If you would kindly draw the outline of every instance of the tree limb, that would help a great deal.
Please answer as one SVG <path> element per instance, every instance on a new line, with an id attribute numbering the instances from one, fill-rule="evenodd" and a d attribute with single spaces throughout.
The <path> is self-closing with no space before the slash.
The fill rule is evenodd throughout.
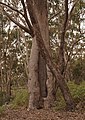
<path id="1" fill-rule="evenodd" d="M 16 21 L 4 10 L 5 15 L 13 22 L 22 29 L 26 32 L 30 34 L 32 37 L 32 34 L 30 30 L 22 25 Z"/>
<path id="2" fill-rule="evenodd" d="M 71 9 L 70 14 L 69 12 L 69 17 L 68 17 L 70 21 L 72 13 L 74 9 L 74 8 L 79 0 L 76 0 Z"/>
<path id="3" fill-rule="evenodd" d="M 33 28 L 28 18 L 27 13 L 26 7 L 24 1 L 25 0 L 21 0 L 22 5 L 23 7 L 24 13 L 24 17 L 30 30 L 33 34 L 34 32 Z"/>
<path id="4" fill-rule="evenodd" d="M 59 54 L 59 63 L 58 63 L 60 67 L 61 74 L 63 75 L 63 74 L 65 70 L 65 60 L 64 56 L 65 52 L 64 48 L 65 46 L 65 36 L 67 24 L 68 18 L 68 0 L 65 0 L 65 12 L 64 17 L 65 15 L 64 20 L 64 22 L 62 24 L 61 37 L 60 45 Z"/>
<path id="5" fill-rule="evenodd" d="M 2 5 L 7 7 L 14 11 L 18 12 L 20 14 L 24 17 L 24 13 L 23 15 L 21 12 L 14 8 L 2 2 L 0 2 L 1 5 L 2 3 Z"/>
<path id="6" fill-rule="evenodd" d="M 70 13 L 68 14 L 68 18 L 66 30 L 67 30 L 69 26 L 68 27 L 68 23 L 71 19 L 71 18 L 74 8 L 79 0 L 76 0 L 71 9 Z"/>
<path id="7" fill-rule="evenodd" d="M 68 0 L 65 0 L 65 14 L 64 23 L 62 27 L 61 39 L 60 52 L 60 58 L 61 62 L 60 65 L 61 63 L 61 68 L 63 72 L 64 72 L 64 76 L 65 75 L 65 71 L 70 57 L 70 54 L 69 56 L 66 64 L 65 66 L 65 62 L 64 58 L 65 60 L 64 55 L 64 49 L 65 39 L 65 35 L 68 25 L 68 23 L 71 18 L 72 13 L 76 4 L 77 4 L 78 0 L 76 0 L 71 9 L 70 13 L 68 15 Z M 72 48 L 72 50 L 74 46 L 73 44 Z M 64 69 L 62 69 L 62 68 L 63 68 Z"/>
<path id="8" fill-rule="evenodd" d="M 65 70 L 66 70 L 69 60 L 70 62 L 70 57 L 73 53 L 72 54 L 74 46 L 81 40 L 83 39 L 79 39 L 73 43 L 71 48 L 70 49 L 70 53 L 68 55 L 67 61 L 65 66 Z"/>
<path id="9" fill-rule="evenodd" d="M 62 10 L 60 10 L 60 11 L 49 18 L 48 22 L 52 21 L 50 20 L 52 19 L 60 14 Z"/>

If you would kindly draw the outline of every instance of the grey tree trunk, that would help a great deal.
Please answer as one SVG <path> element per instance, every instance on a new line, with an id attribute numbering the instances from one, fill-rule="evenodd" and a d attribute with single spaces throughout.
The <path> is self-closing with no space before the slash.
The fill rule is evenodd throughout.
<path id="1" fill-rule="evenodd" d="M 30 84 L 28 83 L 31 88 L 29 86 L 30 90 L 30 93 L 29 108 L 34 108 L 32 107 L 40 108 L 44 106 L 43 98 L 47 96 L 47 85 L 46 87 L 47 74 L 46 63 L 44 59 L 41 55 L 41 53 L 40 53 L 36 42 L 34 42 L 36 38 L 33 38 L 32 44 L 33 42 L 32 48 L 30 60 L 30 65 L 32 69 L 32 71 L 29 66 L 29 74 L 31 75 L 30 79 L 31 78 Z M 39 24 L 41 31 L 41 33 L 45 41 L 44 41 L 47 47 L 48 43 L 49 45 L 48 38 L 48 31 L 47 16 L 47 6 L 45 5 L 45 1 L 44 3 L 40 0 L 36 0 L 35 3 L 35 9 L 37 16 Z M 37 83 L 37 87 L 33 85 L 34 82 Z M 34 94 L 35 90 L 36 88 L 36 94 Z M 35 96 L 36 98 L 36 102 L 35 101 Z M 35 24 L 34 22 L 33 25 Z M 34 70 L 37 69 L 36 71 Z M 33 77 L 34 74 L 34 79 Z M 36 104 L 34 103 L 38 103 Z"/>
<path id="2" fill-rule="evenodd" d="M 48 104 L 47 106 L 49 107 L 53 104 L 55 99 L 55 95 L 53 94 L 54 92 L 54 86 L 55 84 L 53 80 L 53 76 L 51 72 L 47 70 L 48 68 L 46 70 L 46 64 L 45 60 L 42 56 L 40 52 L 39 67 L 40 65 L 39 70 L 39 74 L 40 72 L 39 76 L 40 80 L 39 78 L 40 82 L 40 88 L 42 97 L 46 97 L 47 95 L 46 103 Z M 40 29 L 40 31 L 44 41 L 44 43 L 50 54 L 51 54 L 50 49 L 49 33 L 48 20 L 47 4 L 47 1 L 45 0 L 41 1 L 43 0 L 36 0 L 35 5 L 36 7 L 37 5 L 36 13 Z M 43 106 L 46 107 L 46 104 Z M 45 101 L 44 102 L 45 104 Z"/>
<path id="3" fill-rule="evenodd" d="M 54 77 L 49 68 L 47 66 L 47 77 L 48 75 L 47 82 L 47 88 L 48 94 L 46 99 L 44 99 L 45 101 L 44 102 L 45 108 L 50 108 L 54 106 L 54 103 L 56 99 L 56 87 L 55 83 L 56 85 Z"/>
<path id="4" fill-rule="evenodd" d="M 61 74 L 60 69 L 55 67 L 55 65 L 54 65 L 51 57 L 49 53 L 49 49 L 48 48 L 50 47 L 47 47 L 45 42 L 43 41 L 46 41 L 46 38 L 49 39 L 48 37 L 44 37 L 42 33 L 43 29 L 42 30 L 39 22 L 38 14 L 37 14 L 38 12 L 36 8 L 35 10 L 35 7 L 37 3 L 37 0 L 34 4 L 34 1 L 30 0 L 32 1 L 29 1 L 27 0 L 28 10 L 29 11 L 31 20 L 33 24 L 36 38 L 38 46 L 39 46 L 39 49 L 41 54 L 46 61 L 46 62 L 49 67 L 51 71 L 54 75 L 56 80 L 57 80 L 58 83 L 64 98 L 67 105 L 69 109 L 73 109 L 74 107 L 74 103 L 68 87 L 64 80 L 63 81 L 63 76 Z M 44 2 L 46 2 L 45 6 L 47 3 L 47 1 L 46 0 L 44 1 L 45 0 L 41 1 L 41 0 L 38 2 L 42 1 L 40 2 L 42 3 L 38 4 L 38 8 L 41 7 L 42 11 L 44 9 L 43 4 L 44 6 Z M 39 6 L 40 4 L 43 6 Z M 48 27 L 44 26 L 46 27 L 45 29 Z M 45 36 L 47 33 L 46 31 L 46 33 Z M 44 16 L 43 18 L 45 18 Z"/>
<path id="5" fill-rule="evenodd" d="M 33 38 L 33 39 L 31 52 L 29 64 L 29 79 L 28 84 L 30 96 L 29 99 L 29 109 L 35 109 L 40 107 L 39 102 L 40 104 L 40 89 L 38 77 L 40 77 L 38 75 L 39 71 L 38 66 L 38 61 L 39 57 L 38 54 L 39 56 L 39 51 L 36 41 L 36 37 Z"/>

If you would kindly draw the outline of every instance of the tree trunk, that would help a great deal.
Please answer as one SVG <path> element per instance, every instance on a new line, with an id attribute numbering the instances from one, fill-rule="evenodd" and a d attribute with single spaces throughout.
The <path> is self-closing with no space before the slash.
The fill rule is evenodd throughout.
<path id="1" fill-rule="evenodd" d="M 54 103 L 56 99 L 56 88 L 55 81 L 54 77 L 49 68 L 47 70 L 48 77 L 47 80 L 47 87 L 48 95 L 44 102 L 45 106 L 45 108 L 50 108 L 54 106 Z"/>
<path id="2" fill-rule="evenodd" d="M 40 51 L 44 59 L 46 59 L 46 62 L 49 68 L 55 77 L 55 78 L 57 81 L 61 90 L 62 94 L 67 105 L 67 108 L 70 110 L 74 109 L 75 105 L 74 107 L 74 102 L 68 87 L 64 80 L 60 70 L 58 67 L 56 69 L 55 65 L 54 65 L 50 55 L 48 49 L 47 50 L 44 44 L 43 39 L 40 32 L 39 28 L 38 23 L 35 25 L 35 29 L 37 40 L 37 42 L 39 46 Z"/>
<path id="3" fill-rule="evenodd" d="M 54 88 L 55 84 L 53 80 L 53 76 L 50 70 L 48 70 L 46 71 L 46 62 L 44 58 L 40 55 L 41 56 L 41 60 L 42 62 L 43 60 L 43 64 L 41 61 L 40 65 L 41 66 L 39 70 L 39 72 L 41 68 L 42 69 L 41 72 L 40 79 L 39 79 L 41 84 L 40 88 L 42 89 L 43 86 L 43 90 L 45 91 L 43 91 L 45 96 L 43 97 L 46 97 L 47 96 L 47 99 L 44 100 L 48 101 L 46 103 L 49 105 L 44 105 L 49 107 L 54 103 L 55 99 L 55 94 L 52 94 L 56 91 L 55 90 Z M 47 1 L 45 0 L 41 1 L 43 0 L 36 0 L 35 5 L 36 7 L 37 5 L 36 13 L 40 29 L 40 31 L 44 41 L 44 43 L 50 54 L 51 56 L 50 47 L 49 34 L 48 19 L 47 5 Z M 47 77 L 44 77 L 46 72 L 48 72 L 47 73 Z M 46 83 L 47 81 L 47 85 L 46 87 Z M 47 69 L 49 69 L 48 66 Z M 43 73 L 44 71 L 44 74 L 41 74 Z M 43 76 L 44 78 L 44 79 L 42 78 Z M 46 95 L 48 94 L 48 96 Z M 45 103 L 45 101 L 43 102 Z"/>
<path id="4" fill-rule="evenodd" d="M 34 77 L 36 77 L 35 82 L 39 83 L 38 84 L 38 87 L 36 88 L 37 90 L 36 94 L 38 94 L 38 97 L 36 97 L 37 100 L 35 101 L 38 101 L 38 105 L 35 105 L 36 108 L 43 107 L 43 98 L 47 96 L 47 88 L 46 84 L 47 76 L 46 64 L 45 59 L 42 58 L 44 57 L 42 57 L 40 52 L 39 51 L 38 46 L 36 46 L 37 44 L 34 43 L 34 39 L 32 42 L 32 43 L 36 45 L 34 45 L 32 45 L 32 51 L 30 51 L 34 53 L 31 53 L 30 62 L 32 59 L 36 60 L 34 61 L 36 65 L 37 63 L 37 69 L 36 74 L 38 75 Z M 48 35 L 48 31 L 46 27 L 46 25 L 47 21 L 46 23 L 47 17 L 47 12 L 43 11 L 47 8 L 44 7 L 46 7 L 41 0 L 36 0 L 35 3 L 35 8 L 38 19 L 39 24 L 41 31 L 41 33 L 43 37 L 45 40 L 46 45 L 47 45 Z M 33 70 L 31 71 L 29 66 L 29 74 L 33 74 L 33 71 L 35 75 L 35 71 Z M 30 97 L 32 93 L 33 94 L 34 94 L 33 91 L 34 87 L 32 85 L 32 89 L 30 89 L 30 93 L 31 93 L 30 95 Z M 32 55 L 35 56 L 32 54 L 36 54 L 36 56 L 37 57 L 33 58 Z M 32 80 L 30 82 L 34 81 L 34 79 L 32 75 L 31 78 Z M 31 63 L 31 66 L 35 67 L 36 66 L 32 65 L 34 63 Z M 33 100 L 29 100 L 31 101 L 31 105 L 34 100 Z M 42 9 L 42 4 L 43 6 L 45 9 Z M 37 52 L 35 52 L 35 50 L 36 48 L 37 50 Z M 30 105 L 29 108 L 31 108 Z M 34 22 L 33 25 L 35 24 Z M 34 48 L 34 46 L 36 47 Z M 35 95 L 33 95 L 31 96 L 33 96 Z M 31 98 L 33 99 L 33 97 Z"/>
<path id="5" fill-rule="evenodd" d="M 40 93 L 43 98 L 46 97 L 47 97 L 47 85 L 46 87 L 47 74 L 46 62 L 45 61 L 41 55 L 41 53 L 39 53 L 39 79 L 40 89 Z"/>
<path id="6" fill-rule="evenodd" d="M 10 69 L 7 73 L 7 81 L 6 85 L 7 83 L 7 87 L 6 94 L 7 102 L 10 102 L 11 94 L 11 71 Z"/>
<path id="7" fill-rule="evenodd" d="M 37 42 L 37 43 L 39 47 L 40 52 L 44 59 L 45 59 L 48 66 L 51 71 L 55 77 L 55 78 L 58 82 L 60 88 L 64 98 L 69 109 L 73 109 L 74 107 L 74 103 L 68 87 L 64 80 L 63 81 L 63 76 L 61 74 L 60 69 L 55 67 L 55 65 L 54 65 L 51 57 L 49 53 L 49 49 L 48 48 L 44 42 L 45 40 L 46 42 L 46 37 L 45 39 L 42 33 L 43 30 L 41 29 L 39 21 L 37 14 L 37 11 L 34 6 L 36 5 L 31 1 L 29 1 L 27 0 L 28 12 L 29 10 L 30 17 L 33 24 L 34 29 Z M 42 11 L 44 8 L 42 6 L 44 5 L 42 4 L 41 3 L 42 7 L 41 5 L 42 9 L 41 7 Z M 47 2 L 43 0 L 43 4 L 45 2 Z M 39 4 L 38 7 L 40 7 Z M 49 38 L 48 39 L 49 41 Z"/>
<path id="8" fill-rule="evenodd" d="M 42 1 L 43 0 L 36 0 L 35 3 L 35 9 L 38 21 L 41 33 L 43 38 L 44 38 L 44 42 L 47 48 L 49 49 L 49 41 L 48 37 L 49 39 L 48 26 L 48 18 L 47 7 L 46 0 Z M 47 95 L 47 85 L 46 87 L 47 76 L 46 61 L 45 60 L 42 56 L 40 52 L 38 53 L 40 53 L 39 62 L 39 74 L 40 86 L 42 97 L 46 97 Z"/>
<path id="9" fill-rule="evenodd" d="M 42 101 L 40 93 L 40 88 L 39 81 L 38 77 L 40 77 L 38 75 L 39 71 L 38 66 L 39 52 L 39 51 L 36 41 L 36 37 L 33 38 L 33 39 L 31 52 L 29 64 L 29 79 L 28 83 L 30 96 L 29 99 L 29 109 L 36 109 L 37 107 L 37 109 L 43 106 L 40 106 L 40 102 Z"/>

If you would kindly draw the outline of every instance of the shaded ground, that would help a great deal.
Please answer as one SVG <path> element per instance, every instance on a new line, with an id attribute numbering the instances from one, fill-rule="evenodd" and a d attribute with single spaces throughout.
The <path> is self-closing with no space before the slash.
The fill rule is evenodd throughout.
<path id="1" fill-rule="evenodd" d="M 8 108 L 4 113 L 1 117 L 0 115 L 0 120 L 85 120 L 85 111 L 81 111 L 71 112 L 58 111 L 56 112 L 52 110 L 40 110 L 32 111 L 28 111 L 24 108 L 20 108 L 15 110 L 14 109 L 10 109 Z"/>

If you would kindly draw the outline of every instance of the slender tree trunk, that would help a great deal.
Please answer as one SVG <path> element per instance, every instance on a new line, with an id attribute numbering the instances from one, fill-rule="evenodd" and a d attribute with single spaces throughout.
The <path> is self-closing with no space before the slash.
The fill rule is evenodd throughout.
<path id="1" fill-rule="evenodd" d="M 6 93 L 7 95 L 6 94 L 7 98 L 7 102 L 9 102 L 11 97 L 11 71 L 10 69 L 7 73 L 7 89 Z"/>
<path id="2" fill-rule="evenodd" d="M 0 90 L 2 93 L 3 89 L 2 85 L 3 86 L 2 80 L 3 80 L 2 70 L 2 67 L 0 63 Z M 0 62 L 1 62 L 1 61 L 0 60 Z"/>

